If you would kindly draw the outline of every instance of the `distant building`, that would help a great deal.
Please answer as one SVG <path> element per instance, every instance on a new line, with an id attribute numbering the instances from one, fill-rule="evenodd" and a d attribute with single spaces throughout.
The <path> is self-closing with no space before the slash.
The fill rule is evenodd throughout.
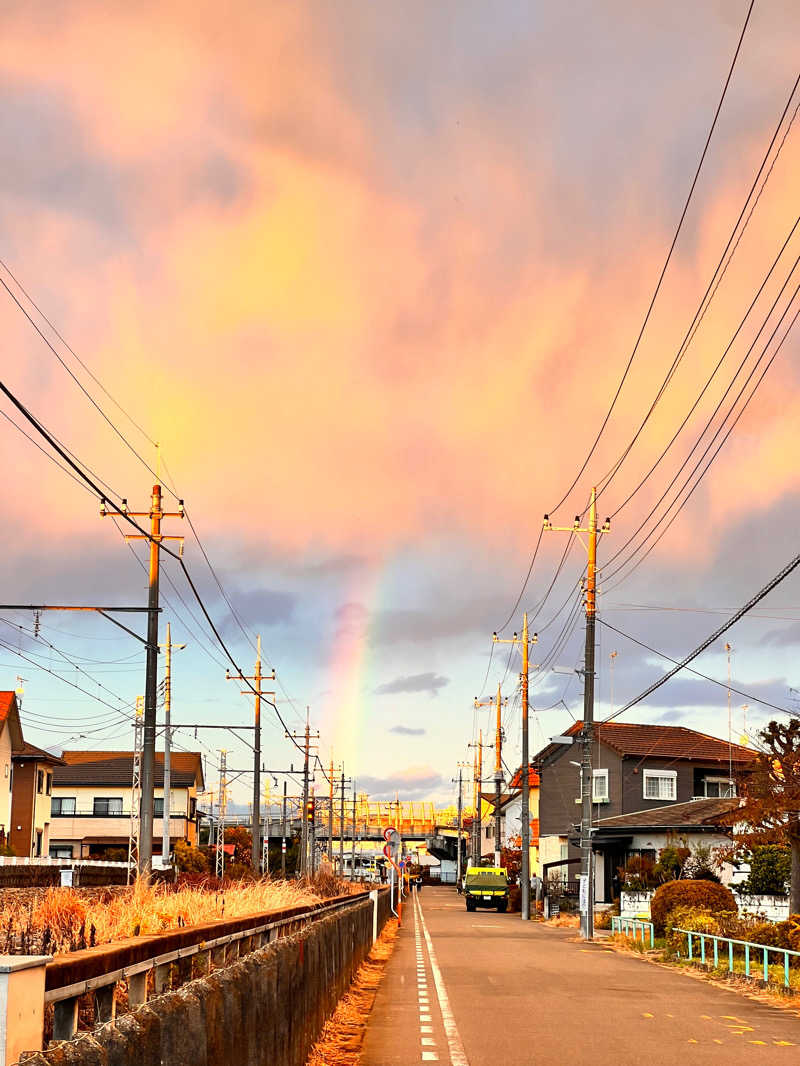
<path id="1" fill-rule="evenodd" d="M 69 858 L 105 857 L 122 849 L 127 850 L 131 821 L 133 753 L 118 751 L 63 751 L 63 765 L 54 767 L 53 776 L 49 853 L 52 857 Z M 197 844 L 197 797 L 205 789 L 200 752 L 172 751 L 171 756 L 170 803 L 170 845 L 182 840 Z M 155 800 L 153 853 L 160 856 L 162 851 L 163 813 L 163 753 L 158 752 L 155 759 L 154 774 Z"/>
<path id="2" fill-rule="evenodd" d="M 603 847 L 597 848 L 596 897 L 598 901 L 612 899 L 616 871 L 631 857 L 653 849 L 638 847 L 638 835 L 623 831 L 628 824 L 611 820 L 701 799 L 724 799 L 737 796 L 737 781 L 754 768 L 757 756 L 751 749 L 681 726 L 613 722 L 597 722 L 594 727 L 592 796 L 594 825 L 602 829 Z M 565 734 L 574 738 L 574 744 L 551 743 L 534 757 L 541 776 L 539 804 L 540 826 L 540 858 L 545 874 L 558 871 L 567 880 L 567 863 L 575 870 L 581 852 L 576 845 L 576 827 L 581 817 L 581 788 L 579 760 L 581 723 L 576 721 Z M 644 827 L 650 824 L 638 817 L 629 824 Z"/>
<path id="3" fill-rule="evenodd" d="M 23 740 L 12 752 L 13 776 L 10 838 L 11 846 L 16 856 L 37 858 L 49 856 L 52 779 L 54 767 L 62 764 L 62 759 Z"/>
<path id="4" fill-rule="evenodd" d="M 12 758 L 13 750 L 22 746 L 23 738 L 16 695 L 13 691 L 0 691 L 0 846 L 8 845 L 10 836 L 13 778 L 13 763 Z"/>

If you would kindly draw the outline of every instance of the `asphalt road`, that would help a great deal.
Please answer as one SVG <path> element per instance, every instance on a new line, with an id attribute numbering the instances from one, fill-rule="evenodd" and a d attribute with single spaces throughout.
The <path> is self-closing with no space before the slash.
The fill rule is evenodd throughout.
<path id="1" fill-rule="evenodd" d="M 642 1062 L 650 1066 L 690 1066 L 718 1061 L 728 1066 L 751 1066 L 755 1063 L 797 1064 L 800 1060 L 800 1004 L 797 1013 L 758 1003 L 741 994 L 611 951 L 600 944 L 586 946 L 577 940 L 575 931 L 549 928 L 540 923 L 523 923 L 518 915 L 481 911 L 467 914 L 462 898 L 449 888 L 426 888 L 419 895 L 420 908 L 405 907 L 401 933 L 378 993 L 365 1038 L 362 1066 L 401 1066 L 430 1061 L 462 1066 L 490 1066 L 564 1063 L 574 1066 L 619 1066 Z"/>

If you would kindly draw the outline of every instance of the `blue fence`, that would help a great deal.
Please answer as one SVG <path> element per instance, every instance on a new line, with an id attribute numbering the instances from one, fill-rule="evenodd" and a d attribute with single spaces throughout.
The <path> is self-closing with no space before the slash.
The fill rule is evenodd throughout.
<path id="1" fill-rule="evenodd" d="M 649 945 L 652 949 L 654 945 L 654 927 L 651 921 L 636 919 L 624 918 L 612 916 L 612 933 L 619 933 L 630 936 L 635 940 L 640 937 L 643 943 L 645 943 L 645 935 L 649 935 Z"/>
<path id="2" fill-rule="evenodd" d="M 763 967 L 763 982 L 770 983 L 769 962 L 770 954 L 782 957 L 783 969 L 783 986 L 790 988 L 790 957 L 800 959 L 800 952 L 720 936 L 708 933 L 696 932 L 676 928 L 672 931 L 687 936 L 688 960 L 706 965 L 712 962 L 715 969 L 720 968 L 720 958 L 727 962 L 728 972 L 735 972 L 734 967 L 735 946 L 740 947 L 743 951 L 746 977 L 751 977 L 752 962 L 755 962 L 757 969 Z M 699 940 L 699 955 L 696 949 Z M 761 955 L 760 963 L 758 959 L 759 951 Z"/>

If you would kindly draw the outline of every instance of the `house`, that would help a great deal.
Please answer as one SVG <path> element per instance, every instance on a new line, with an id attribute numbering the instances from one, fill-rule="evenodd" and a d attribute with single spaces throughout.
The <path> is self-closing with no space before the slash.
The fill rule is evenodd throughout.
<path id="1" fill-rule="evenodd" d="M 659 809 L 697 799 L 718 799 L 737 795 L 737 780 L 754 767 L 757 753 L 745 747 L 681 726 L 636 724 L 615 721 L 595 723 L 592 756 L 593 777 L 592 790 L 594 823 L 633 813 Z M 575 722 L 564 735 L 574 739 L 574 744 L 552 742 L 533 758 L 540 775 L 539 813 L 540 821 L 540 863 L 553 870 L 554 864 L 575 862 L 581 856 L 574 840 L 575 826 L 580 820 L 581 791 L 579 757 L 582 722 Z M 615 853 L 608 852 L 609 870 L 625 863 L 627 846 L 621 844 Z M 610 892 L 611 882 L 605 873 L 597 878 L 597 900 L 601 900 L 600 888 Z"/>
<path id="2" fill-rule="evenodd" d="M 731 814 L 739 807 L 740 799 L 733 798 L 702 798 L 597 820 L 593 840 L 593 850 L 595 857 L 596 902 L 609 902 L 620 894 L 618 870 L 633 855 L 655 862 L 661 850 L 671 844 L 679 843 L 692 849 L 699 845 L 713 849 L 730 844 L 730 836 L 726 829 L 732 822 Z M 724 864 L 723 881 L 729 881 L 733 868 L 730 864 Z"/>
<path id="3" fill-rule="evenodd" d="M 131 824 L 133 753 L 117 751 L 63 751 L 63 765 L 54 766 L 49 854 L 58 858 L 114 857 L 126 857 Z M 185 840 L 192 844 L 197 843 L 197 797 L 204 789 L 202 760 L 199 752 L 172 751 L 171 756 L 170 797 L 170 841 Z M 163 823 L 163 753 L 156 752 L 154 774 L 155 797 L 153 850 L 155 855 L 161 855 Z"/>
<path id="4" fill-rule="evenodd" d="M 16 856 L 37 858 L 49 856 L 49 836 L 51 816 L 51 797 L 53 769 L 64 762 L 60 758 L 23 740 L 12 752 L 13 774 L 10 837 L 10 844 Z"/>
<path id="5" fill-rule="evenodd" d="M 521 848 L 522 806 L 522 770 L 520 766 L 513 775 L 509 787 L 509 791 L 501 795 L 501 839 L 503 847 L 517 850 Z M 535 871 L 538 860 L 539 828 L 539 793 L 540 779 L 538 773 L 532 764 L 529 767 L 529 818 L 531 835 L 530 840 L 530 870 Z M 494 814 L 495 798 L 494 793 L 481 793 L 484 801 L 482 855 L 494 855 Z"/>
<path id="6" fill-rule="evenodd" d="M 11 819 L 13 775 L 13 750 L 22 746 L 23 739 L 16 694 L 12 691 L 0 691 L 0 846 L 9 845 Z"/>

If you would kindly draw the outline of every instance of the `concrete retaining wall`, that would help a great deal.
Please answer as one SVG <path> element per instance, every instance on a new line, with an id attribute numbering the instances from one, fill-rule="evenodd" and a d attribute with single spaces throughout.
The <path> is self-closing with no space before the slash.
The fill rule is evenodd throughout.
<path id="1" fill-rule="evenodd" d="M 298 934 L 280 939 L 224 969 L 184 985 L 180 990 L 152 998 L 145 1006 L 89 1033 L 22 1060 L 28 1066 L 261 1066 L 303 1066 L 319 1033 L 372 946 L 373 904 L 368 899 L 312 924 Z M 378 895 L 378 929 L 382 928 L 389 914 L 388 892 Z"/>

